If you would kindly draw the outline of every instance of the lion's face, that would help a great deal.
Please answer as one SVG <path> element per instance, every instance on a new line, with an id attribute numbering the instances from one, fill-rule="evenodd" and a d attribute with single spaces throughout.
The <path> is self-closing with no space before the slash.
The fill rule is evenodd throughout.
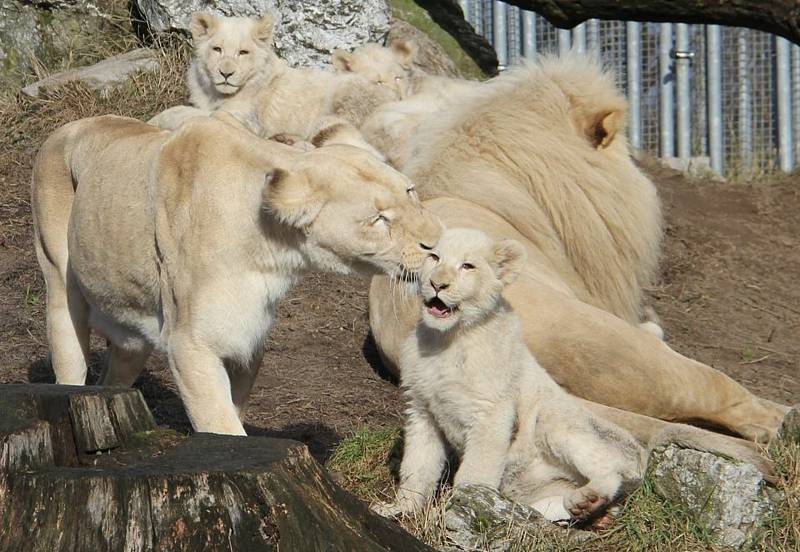
<path id="1" fill-rule="evenodd" d="M 515 279 L 525 260 L 525 251 L 519 243 L 513 240 L 507 240 L 496 242 L 480 231 L 471 229 L 448 229 L 442 235 L 436 247 L 429 252 L 420 272 L 419 285 L 423 303 L 422 322 L 435 330 L 446 331 L 458 325 L 474 323 L 493 310 L 500 298 L 503 287 Z"/>
<path id="2" fill-rule="evenodd" d="M 409 41 L 393 43 L 391 47 L 385 47 L 372 43 L 361 46 L 350 52 L 339 50 L 334 51 L 332 58 L 332 63 L 337 70 L 357 74 L 374 84 L 391 90 L 398 100 L 409 96 L 411 83 L 410 76 L 413 55 L 416 49 L 413 43 Z"/>
<path id="3" fill-rule="evenodd" d="M 258 20 L 241 17 L 218 17 L 205 12 L 194 13 L 191 25 L 195 48 L 195 62 L 199 70 L 204 73 L 215 90 L 220 94 L 228 96 L 235 94 L 252 79 L 267 68 L 274 55 L 271 45 L 272 37 L 272 17 L 267 15 Z"/>
<path id="4" fill-rule="evenodd" d="M 306 251 L 313 264 L 322 269 L 346 273 L 352 270 L 370 273 L 382 272 L 404 278 L 415 276 L 429 251 L 435 246 L 443 228 L 434 215 L 422 207 L 411 182 L 403 175 L 358 147 L 331 144 L 300 155 L 288 175 L 274 179 L 268 186 L 266 203 L 283 221 L 302 229 L 306 237 Z"/>

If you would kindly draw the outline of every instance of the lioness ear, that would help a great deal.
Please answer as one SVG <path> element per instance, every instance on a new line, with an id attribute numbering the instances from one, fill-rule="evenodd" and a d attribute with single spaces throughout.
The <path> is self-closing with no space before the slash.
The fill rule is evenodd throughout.
<path id="1" fill-rule="evenodd" d="M 253 29 L 252 35 L 255 40 L 270 44 L 273 38 L 274 22 L 272 15 L 266 14 L 255 22 Z"/>
<path id="2" fill-rule="evenodd" d="M 325 199 L 323 192 L 315 188 L 304 173 L 292 172 L 281 169 L 273 169 L 266 177 L 266 182 L 263 194 L 264 198 L 264 206 L 282 222 L 297 228 L 303 228 L 309 226 L 314 220 L 324 205 Z"/>
<path id="3" fill-rule="evenodd" d="M 505 285 L 512 283 L 523 268 L 527 255 L 523 246 L 517 241 L 509 239 L 497 242 L 494 247 L 495 272 L 499 280 Z"/>
<path id="4" fill-rule="evenodd" d="M 193 12 L 190 25 L 190 31 L 195 42 L 199 42 L 206 39 L 212 34 L 219 24 L 219 18 L 210 12 Z"/>
<path id="5" fill-rule="evenodd" d="M 598 149 L 608 147 L 613 141 L 618 131 L 622 128 L 624 120 L 624 114 L 622 110 L 605 110 L 590 115 L 587 119 L 585 127 L 585 132 L 587 137 L 594 148 Z"/>
<path id="6" fill-rule="evenodd" d="M 397 61 L 405 68 L 410 68 L 417 50 L 417 46 L 415 42 L 411 40 L 403 40 L 401 41 L 396 41 L 391 43 L 391 49 Z"/>
<path id="7" fill-rule="evenodd" d="M 335 68 L 341 71 L 347 72 L 351 72 L 354 58 L 352 54 L 346 50 L 342 49 L 334 49 L 331 60 Z"/>

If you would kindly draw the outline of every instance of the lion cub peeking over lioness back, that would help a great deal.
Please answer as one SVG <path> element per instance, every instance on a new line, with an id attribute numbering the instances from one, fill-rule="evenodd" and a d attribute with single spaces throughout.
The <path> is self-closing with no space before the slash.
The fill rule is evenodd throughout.
<path id="1" fill-rule="evenodd" d="M 485 485 L 498 490 L 510 498 L 531 505 L 551 520 L 588 519 L 601 512 L 610 502 L 639 483 L 646 463 L 645 450 L 624 430 L 593 415 L 557 385 L 533 357 L 523 341 L 520 322 L 500 292 L 515 279 L 527 256 L 522 245 L 514 240 L 494 241 L 480 231 L 469 229 L 447 229 L 423 265 L 419 288 L 424 302 L 422 318 L 402 349 L 401 360 L 402 381 L 408 403 L 400 486 L 395 503 L 375 507 L 383 515 L 395 515 L 420 508 L 436 488 L 444 467 L 447 443 L 459 453 L 462 461 L 453 481 L 456 486 Z"/>

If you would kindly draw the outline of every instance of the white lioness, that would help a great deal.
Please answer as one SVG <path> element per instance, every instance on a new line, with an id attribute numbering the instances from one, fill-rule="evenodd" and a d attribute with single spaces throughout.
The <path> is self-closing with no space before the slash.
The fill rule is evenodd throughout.
<path id="1" fill-rule="evenodd" d="M 412 152 L 402 169 L 416 184 L 421 198 L 448 226 L 477 228 L 497 238 L 513 238 L 525 245 L 528 259 L 519 278 L 503 292 L 521 320 L 526 344 L 551 376 L 571 394 L 602 404 L 667 420 L 700 420 L 735 431 L 750 440 L 765 441 L 774 435 L 788 407 L 762 400 L 718 370 L 683 356 L 641 326 L 643 287 L 649 283 L 657 265 L 662 231 L 660 206 L 655 187 L 631 160 L 625 133 L 626 104 L 610 72 L 604 72 L 594 60 L 575 55 L 514 69 L 478 87 L 468 98 L 431 118 L 414 134 Z M 386 277 L 374 277 L 370 293 L 370 327 L 388 369 L 397 369 L 401 347 L 416 325 L 420 311 L 418 299 L 402 296 Z M 653 419 L 620 413 L 613 421 L 637 435 L 645 435 L 656 425 Z"/>
<path id="2" fill-rule="evenodd" d="M 388 515 L 420 508 L 436 488 L 444 466 L 448 443 L 462 458 L 454 479 L 454 485 L 486 485 L 537 509 L 551 520 L 585 519 L 601 511 L 622 492 L 638 485 L 646 462 L 646 452 L 629 433 L 589 412 L 583 405 L 560 388 L 530 354 L 523 339 L 521 324 L 500 291 L 515 279 L 525 262 L 525 248 L 515 240 L 494 241 L 477 229 L 447 229 L 420 270 L 420 292 L 423 303 L 421 319 L 403 347 L 401 358 L 402 381 L 408 406 L 400 484 L 396 504 L 378 509 Z"/>
<path id="3" fill-rule="evenodd" d="M 380 104 L 397 99 L 398 95 L 389 88 L 377 85 L 356 74 L 344 74 L 312 68 L 293 69 L 276 56 L 272 47 L 273 21 L 270 15 L 255 19 L 239 17 L 220 17 L 204 12 L 197 12 L 192 17 L 191 28 L 194 44 L 194 57 L 187 78 L 191 102 L 196 109 L 178 106 L 158 115 L 148 122 L 162 128 L 173 129 L 190 117 L 216 110 L 223 110 L 239 119 L 253 132 L 262 137 L 281 135 L 311 142 L 321 132 L 325 133 L 326 143 L 344 143 L 361 147 L 379 155 L 360 135 L 356 126 Z"/>
<path id="4" fill-rule="evenodd" d="M 33 173 L 32 202 L 37 256 L 47 284 L 47 329 L 57 383 L 85 384 L 91 327 L 110 340 L 109 360 L 101 384 L 131 386 L 154 347 L 165 352 L 192 425 L 198 431 L 244 435 L 240 418 L 258 370 L 278 302 L 306 268 L 314 267 L 329 271 L 415 272 L 441 232 L 438 221 L 421 207 L 409 180 L 360 149 L 347 146 L 327 146 L 304 153 L 288 146 L 258 139 L 245 130 L 212 118 L 197 118 L 171 133 L 131 119 L 109 116 L 76 121 L 56 130 L 44 143 L 36 159 Z"/>

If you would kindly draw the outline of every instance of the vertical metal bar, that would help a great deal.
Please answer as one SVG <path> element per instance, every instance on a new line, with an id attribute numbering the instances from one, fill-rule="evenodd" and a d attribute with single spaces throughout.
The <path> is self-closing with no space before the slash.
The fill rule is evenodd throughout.
<path id="1" fill-rule="evenodd" d="M 678 156 L 682 159 L 688 159 L 691 155 L 691 114 L 690 75 L 689 70 L 692 53 L 689 48 L 689 29 L 687 24 L 680 23 L 675 25 L 676 42 L 674 51 L 677 100 L 677 148 Z"/>
<path id="2" fill-rule="evenodd" d="M 570 30 L 566 29 L 558 29 L 557 36 L 558 34 L 558 46 L 559 54 L 563 55 L 570 49 L 571 45 L 571 34 Z"/>
<path id="3" fill-rule="evenodd" d="M 599 21 L 595 19 L 592 19 L 586 22 L 587 28 L 587 44 L 588 50 L 599 54 L 601 45 L 600 38 L 600 26 Z"/>
<path id="4" fill-rule="evenodd" d="M 787 172 L 791 171 L 794 166 L 792 138 L 791 103 L 790 54 L 790 43 L 784 38 L 776 37 L 776 65 L 777 81 L 778 127 L 779 164 L 782 171 Z"/>
<path id="5" fill-rule="evenodd" d="M 586 52 L 586 24 L 582 23 L 572 29 L 572 43 L 573 47 L 578 53 L 583 54 Z"/>
<path id="6" fill-rule="evenodd" d="M 629 136 L 631 145 L 637 149 L 641 148 L 641 40 L 641 25 L 637 22 L 626 22 L 627 61 L 627 73 L 629 112 Z"/>
<path id="7" fill-rule="evenodd" d="M 523 13 L 522 23 L 523 35 L 523 56 L 528 59 L 533 59 L 535 56 L 537 51 L 536 42 L 536 15 L 534 12 L 525 10 Z"/>
<path id="8" fill-rule="evenodd" d="M 493 24 L 493 45 L 498 57 L 498 68 L 501 72 L 508 67 L 508 40 L 506 24 L 507 22 L 507 15 L 506 10 L 507 6 L 504 2 L 493 0 L 493 12 L 492 16 Z"/>
<path id="9" fill-rule="evenodd" d="M 659 101 L 660 131 L 660 156 L 665 157 L 671 157 L 675 156 L 674 139 L 674 117 L 673 113 L 675 80 L 672 64 L 672 23 L 661 23 L 660 27 L 659 46 Z"/>
<path id="10" fill-rule="evenodd" d="M 721 49 L 721 28 L 717 25 L 706 25 L 706 63 L 708 136 L 710 163 L 712 169 L 722 175 L 723 169 L 722 87 L 721 62 L 722 58 Z"/>
<path id="11" fill-rule="evenodd" d="M 508 61 L 510 65 L 514 65 L 518 64 L 521 53 L 520 20 L 520 8 L 515 6 L 509 5 L 507 8 L 507 23 L 508 45 Z"/>
<path id="12" fill-rule="evenodd" d="M 749 66 L 750 55 L 749 48 L 749 41 L 750 33 L 749 29 L 741 28 L 737 30 L 737 70 L 738 114 L 737 127 L 739 142 L 739 167 L 744 174 L 750 174 L 754 168 L 753 163 L 752 91 L 752 78 Z"/>
<path id="13" fill-rule="evenodd" d="M 800 163 L 800 45 L 794 44 L 791 47 L 792 84 L 792 113 L 795 163 Z"/>

